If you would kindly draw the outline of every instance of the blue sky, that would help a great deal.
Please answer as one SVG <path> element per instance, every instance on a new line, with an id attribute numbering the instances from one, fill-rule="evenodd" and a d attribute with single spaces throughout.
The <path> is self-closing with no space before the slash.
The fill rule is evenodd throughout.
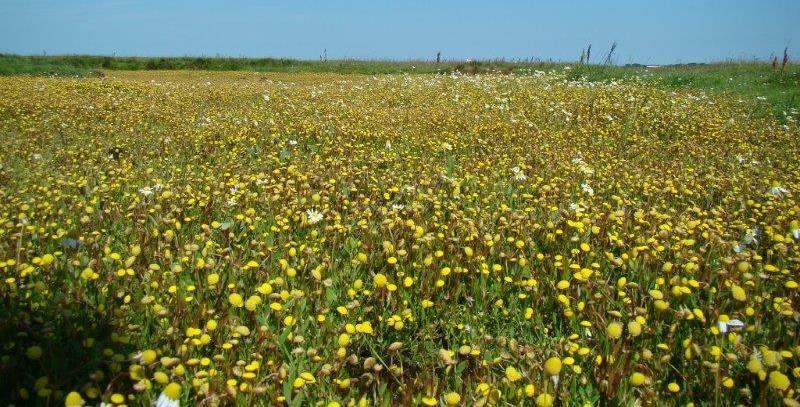
<path id="1" fill-rule="evenodd" d="M 614 40 L 618 43 L 616 62 L 664 63 L 714 61 L 732 58 L 768 58 L 772 53 L 780 54 L 786 45 L 800 56 L 800 0 L 739 1 L 704 0 L 508 1 L 400 1 L 317 1 L 295 0 L 273 1 L 180 1 L 0 0 L 0 52 L 27 54 L 82 54 L 168 56 L 197 55 L 217 56 L 286 57 L 316 59 L 327 49 L 328 58 L 432 59 L 439 50 L 446 59 L 487 58 L 576 60 L 584 46 L 593 44 L 593 59 L 598 60 Z"/>

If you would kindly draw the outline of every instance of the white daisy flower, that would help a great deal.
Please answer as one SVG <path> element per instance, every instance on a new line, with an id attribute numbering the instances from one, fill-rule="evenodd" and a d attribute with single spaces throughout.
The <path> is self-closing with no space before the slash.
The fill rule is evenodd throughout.
<path id="1" fill-rule="evenodd" d="M 779 186 L 775 186 L 770 189 L 770 194 L 774 196 L 782 196 L 788 194 L 789 192 L 786 188 Z"/>
<path id="2" fill-rule="evenodd" d="M 571 210 L 577 213 L 581 213 L 585 211 L 585 209 L 580 205 L 575 203 L 571 203 L 569 206 L 570 210 Z"/>
<path id="3" fill-rule="evenodd" d="M 314 209 L 310 209 L 306 211 L 306 213 L 309 225 L 310 224 L 315 224 L 319 222 L 323 219 L 323 214 L 320 212 Z"/>
<path id="4" fill-rule="evenodd" d="M 721 333 L 727 333 L 729 330 L 734 331 L 739 331 L 743 329 L 745 325 L 743 321 L 737 319 L 733 319 L 725 322 L 718 322 L 718 328 Z"/>
<path id="5" fill-rule="evenodd" d="M 756 244 L 758 244 L 758 240 L 757 237 L 759 233 L 759 231 L 757 227 L 756 228 L 748 230 L 747 231 L 744 236 L 741 243 L 745 245 Z"/>
<path id="6" fill-rule="evenodd" d="M 513 167 L 511 170 L 514 176 L 514 179 L 519 182 L 523 182 L 527 180 L 527 177 L 521 169 L 517 166 Z"/>

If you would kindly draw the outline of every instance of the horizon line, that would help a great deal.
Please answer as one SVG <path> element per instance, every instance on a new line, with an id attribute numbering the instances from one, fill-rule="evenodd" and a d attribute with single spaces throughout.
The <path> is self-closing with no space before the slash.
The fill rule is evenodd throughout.
<path id="1" fill-rule="evenodd" d="M 155 59 L 188 58 L 223 59 L 256 60 L 275 60 L 305 62 L 391 62 L 398 63 L 411 62 L 436 63 L 436 58 L 425 59 L 419 58 L 396 59 L 392 58 L 335 57 L 325 58 L 304 58 L 277 56 L 268 56 L 226 55 L 217 53 L 213 55 L 203 54 L 142 55 L 132 54 L 115 54 L 58 53 L 52 54 L 44 52 L 40 54 L 28 54 L 0 51 L 0 56 L 44 58 L 71 57 L 118 58 Z M 550 63 L 557 64 L 572 64 L 579 63 L 579 59 L 568 60 L 560 59 L 531 57 L 525 58 L 499 57 L 489 57 L 485 58 L 476 58 L 454 59 L 442 58 L 440 63 L 471 63 L 500 62 L 520 64 Z M 666 63 L 647 63 L 632 61 L 624 63 L 611 63 L 616 66 L 637 65 L 647 66 L 649 65 L 664 66 L 702 64 L 708 65 L 730 63 L 770 63 L 773 59 L 754 56 L 746 57 L 699 61 L 681 61 Z M 789 62 L 800 63 L 800 58 L 789 57 Z M 589 63 L 586 65 L 605 65 L 601 62 Z M 777 54 L 772 55 L 777 58 Z"/>

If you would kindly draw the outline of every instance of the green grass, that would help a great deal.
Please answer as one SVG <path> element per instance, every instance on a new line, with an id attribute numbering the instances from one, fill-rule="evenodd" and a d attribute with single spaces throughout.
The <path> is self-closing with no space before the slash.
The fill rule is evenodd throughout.
<path id="1" fill-rule="evenodd" d="M 590 81 L 639 80 L 670 89 L 693 89 L 715 94 L 724 94 L 753 104 L 755 113 L 761 115 L 772 114 L 781 122 L 800 119 L 800 65 L 790 64 L 783 70 L 773 70 L 769 64 L 751 61 L 674 65 L 657 68 L 647 68 L 640 66 L 610 66 L 534 61 L 483 60 L 477 61 L 444 61 L 440 63 L 418 60 L 397 61 L 387 60 L 306 60 L 267 58 L 178 57 L 121 57 L 74 55 L 52 56 L 27 56 L 0 54 L 0 75 L 31 75 L 90 76 L 106 70 L 190 70 L 280 72 L 290 73 L 309 72 L 328 72 L 345 74 L 451 73 L 456 71 L 469 74 L 495 73 L 524 73 L 536 70 L 564 70 L 570 79 L 584 78 Z"/>
<path id="2" fill-rule="evenodd" d="M 188 57 L 121 57 L 74 55 L 54 56 L 27 56 L 0 54 L 0 75 L 16 75 L 21 74 L 42 75 L 88 75 L 95 71 L 104 70 L 198 70 L 221 71 L 286 72 L 328 72 L 346 74 L 446 73 L 457 71 L 472 73 L 482 73 L 498 71 L 507 73 L 521 68 L 548 65 L 544 63 L 531 63 L 500 60 L 472 61 L 446 61 L 438 64 L 432 61 L 410 60 L 402 61 L 380 60 L 305 60 L 270 58 Z"/>
<path id="3" fill-rule="evenodd" d="M 670 89 L 692 89 L 705 91 L 711 94 L 724 94 L 754 105 L 756 114 L 766 114 L 771 113 L 783 123 L 790 117 L 796 120 L 800 119 L 800 65 L 790 64 L 783 69 L 773 70 L 769 64 L 756 62 L 727 62 L 723 63 L 676 65 L 657 68 L 631 67 L 584 66 L 573 66 L 568 75 L 573 79 L 584 78 L 589 81 L 640 80 Z"/>

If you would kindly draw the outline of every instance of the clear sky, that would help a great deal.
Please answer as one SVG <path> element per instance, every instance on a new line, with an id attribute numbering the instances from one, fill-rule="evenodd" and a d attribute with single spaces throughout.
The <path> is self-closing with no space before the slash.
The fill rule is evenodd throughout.
<path id="1" fill-rule="evenodd" d="M 768 58 L 773 53 L 781 55 L 785 46 L 800 56 L 800 0 L 648 0 L 448 1 L 379 1 L 312 1 L 304 0 L 258 1 L 165 0 L 161 1 L 93 0 L 0 0 L 0 52 L 27 54 L 83 54 L 165 56 L 184 55 L 319 58 L 326 48 L 328 58 L 432 59 L 439 50 L 446 59 L 488 58 L 576 60 L 585 46 L 593 44 L 593 60 L 598 61 L 614 41 L 618 42 L 616 62 L 662 63 L 715 61 L 733 58 Z"/>

